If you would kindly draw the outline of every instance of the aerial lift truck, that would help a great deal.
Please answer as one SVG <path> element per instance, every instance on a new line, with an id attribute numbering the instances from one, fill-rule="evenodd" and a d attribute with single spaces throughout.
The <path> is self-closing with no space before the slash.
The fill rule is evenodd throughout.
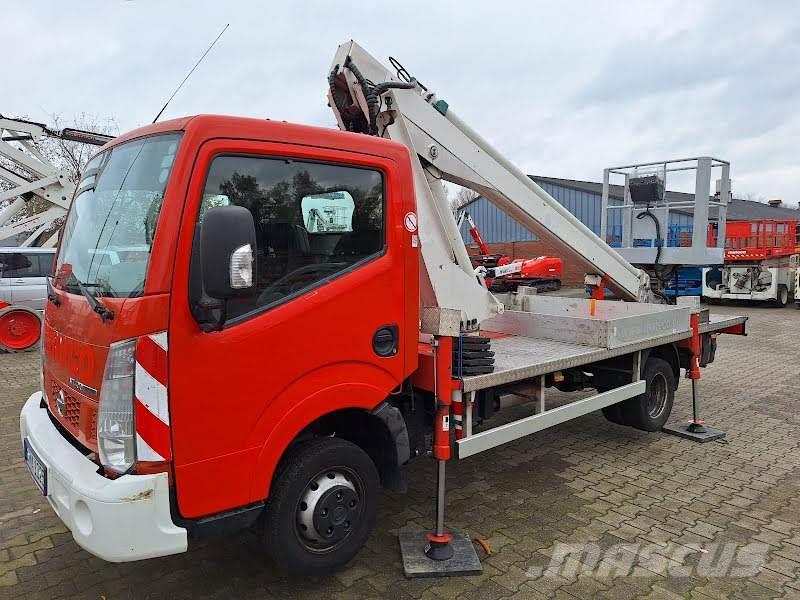
<path id="1" fill-rule="evenodd" d="M 328 74 L 329 102 L 342 132 L 237 117 L 197 116 L 159 123 L 120 136 L 92 159 L 66 222 L 44 326 L 42 391 L 30 396 L 20 415 L 23 451 L 34 480 L 81 546 L 106 560 L 127 561 L 184 552 L 195 539 L 256 525 L 268 555 L 289 571 L 318 575 L 345 565 L 363 546 L 376 519 L 377 486 L 404 490 L 403 465 L 415 456 L 430 454 L 436 460 L 437 512 L 434 530 L 400 535 L 405 572 L 410 576 L 477 572 L 481 567 L 467 536 L 444 527 L 446 461 L 465 458 L 600 409 L 611 422 L 658 432 L 668 419 L 682 368 L 696 384 L 701 367 L 713 362 L 717 333 L 744 334 L 745 317 L 714 317 L 691 307 L 653 304 L 647 273 L 632 266 L 463 123 L 447 105 L 394 61 L 392 72 L 352 41 L 339 46 Z M 440 180 L 475 189 L 585 268 L 596 297 L 589 299 L 554 298 L 533 294 L 493 295 L 472 267 Z M 88 224 L 80 219 L 100 206 L 114 218 L 97 219 L 107 249 L 136 242 L 151 248 L 150 260 L 100 267 L 87 257 L 96 252 L 73 234 Z M 339 231 L 307 231 L 312 198 L 335 196 L 348 215 Z M 517 420 L 498 422 L 496 414 L 511 396 L 530 400 L 530 414 Z M 547 403 L 552 388 L 565 392 L 595 390 L 569 403 Z M 128 198 L 125 205 L 104 200 L 109 189 Z M 600 299 L 606 287 L 625 302 Z M 101 227 L 107 220 L 116 223 L 111 234 Z M 136 173 L 122 182 L 117 173 Z"/>

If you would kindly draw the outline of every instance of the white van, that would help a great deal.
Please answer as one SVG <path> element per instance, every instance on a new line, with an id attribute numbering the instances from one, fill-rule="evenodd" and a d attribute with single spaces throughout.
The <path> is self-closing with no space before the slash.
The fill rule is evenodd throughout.
<path id="1" fill-rule="evenodd" d="M 4 301 L 17 306 L 21 306 L 40 311 L 44 309 L 47 299 L 46 277 L 51 275 L 54 257 L 56 252 L 55 248 L 38 248 L 0 247 L 0 301 Z"/>

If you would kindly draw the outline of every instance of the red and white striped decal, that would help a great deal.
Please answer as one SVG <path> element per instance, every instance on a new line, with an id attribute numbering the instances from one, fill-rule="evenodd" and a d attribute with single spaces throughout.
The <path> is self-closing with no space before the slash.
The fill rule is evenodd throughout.
<path id="1" fill-rule="evenodd" d="M 167 358 L 168 354 L 167 333 L 163 332 L 140 337 L 137 343 L 135 373 L 135 412 L 137 455 L 138 461 L 166 461 L 171 459 L 171 454 L 167 381 Z"/>

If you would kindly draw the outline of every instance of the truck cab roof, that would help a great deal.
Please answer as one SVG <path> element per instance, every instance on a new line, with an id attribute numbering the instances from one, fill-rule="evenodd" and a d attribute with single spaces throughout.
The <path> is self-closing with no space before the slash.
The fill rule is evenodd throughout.
<path id="1" fill-rule="evenodd" d="M 133 130 L 118 137 L 108 144 L 103 146 L 103 150 L 139 137 L 183 130 L 188 137 L 205 139 L 222 138 L 250 139 L 309 145 L 353 151 L 380 156 L 390 157 L 395 155 L 408 156 L 409 151 L 406 146 L 398 142 L 357 133 L 344 132 L 337 129 L 304 125 L 272 120 L 222 115 L 203 114 L 173 119 L 149 125 Z"/>

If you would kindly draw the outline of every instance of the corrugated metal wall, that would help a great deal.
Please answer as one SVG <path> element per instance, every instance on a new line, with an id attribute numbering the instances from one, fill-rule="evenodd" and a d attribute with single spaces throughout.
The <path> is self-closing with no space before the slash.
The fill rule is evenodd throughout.
<path id="1" fill-rule="evenodd" d="M 496 243 L 516 241 L 533 241 L 539 239 L 516 221 L 509 217 L 484 197 L 479 197 L 466 207 L 486 243 Z M 472 239 L 469 234 L 469 224 L 465 221 L 461 227 L 461 235 L 466 243 L 472 243 Z"/>
<path id="2" fill-rule="evenodd" d="M 509 217 L 485 198 L 480 197 L 466 207 L 473 218 L 485 242 L 492 243 L 534 241 L 539 239 L 517 222 Z M 544 182 L 540 184 L 543 189 L 597 234 L 599 234 L 601 219 L 601 195 L 572 189 Z M 671 214 L 671 224 L 684 227 L 691 225 L 692 220 L 690 215 Z M 621 225 L 621 211 L 610 211 L 608 226 L 609 233 Z M 466 243 L 472 243 L 467 222 L 461 225 L 461 235 Z M 611 204 L 621 204 L 620 200 L 610 199 Z"/>

